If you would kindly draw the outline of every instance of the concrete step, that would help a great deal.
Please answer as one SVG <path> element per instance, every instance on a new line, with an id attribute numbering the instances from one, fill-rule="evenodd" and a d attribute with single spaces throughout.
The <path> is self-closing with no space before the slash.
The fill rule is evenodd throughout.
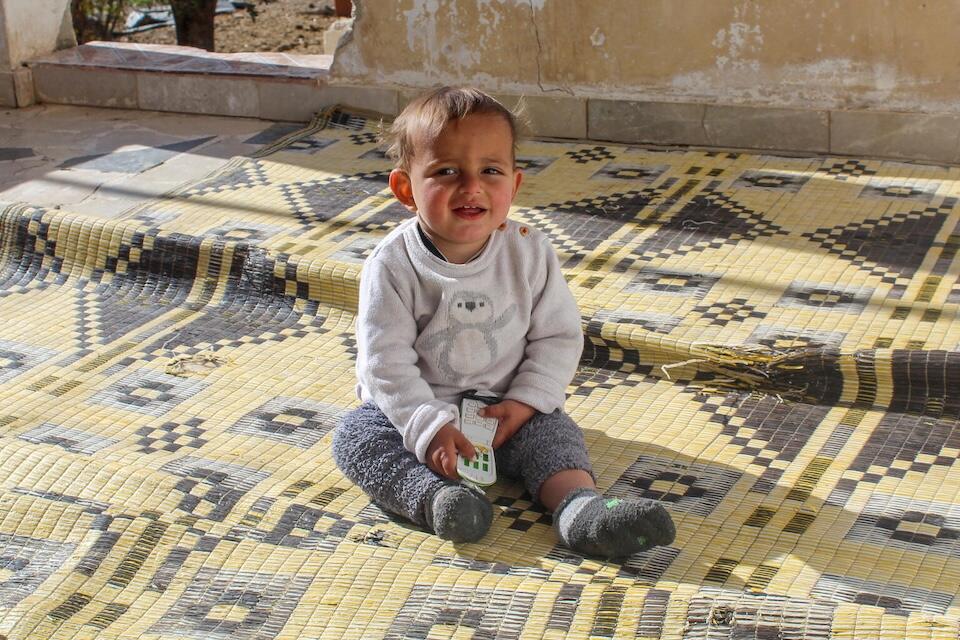
<path id="1" fill-rule="evenodd" d="M 294 55 L 283 53 L 214 53 L 190 47 L 108 42 L 92 42 L 29 61 L 36 102 L 259 118 L 267 120 L 305 122 L 324 107 L 339 103 L 394 114 L 397 107 L 397 91 L 374 88 L 335 86 L 328 83 L 332 55 Z"/>

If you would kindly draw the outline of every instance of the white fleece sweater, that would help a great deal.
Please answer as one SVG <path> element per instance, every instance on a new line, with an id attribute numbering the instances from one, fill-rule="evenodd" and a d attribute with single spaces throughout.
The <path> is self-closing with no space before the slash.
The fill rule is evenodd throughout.
<path id="1" fill-rule="evenodd" d="M 357 396 L 378 406 L 402 434 L 405 447 L 423 463 L 431 439 L 444 424 L 459 422 L 459 394 L 470 389 L 491 390 L 547 413 L 563 406 L 566 388 L 575 372 L 583 346 L 579 311 L 563 277 L 557 257 L 545 234 L 510 220 L 493 234 L 478 256 L 464 265 L 445 262 L 428 251 L 418 231 L 416 218 L 411 218 L 392 231 L 367 258 L 361 275 L 357 329 Z"/>

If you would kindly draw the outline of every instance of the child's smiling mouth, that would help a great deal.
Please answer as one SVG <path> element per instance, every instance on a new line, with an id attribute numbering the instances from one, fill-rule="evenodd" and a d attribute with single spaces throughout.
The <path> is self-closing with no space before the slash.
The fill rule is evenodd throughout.
<path id="1" fill-rule="evenodd" d="M 484 207 L 469 205 L 466 205 L 453 208 L 453 213 L 458 217 L 469 220 L 475 219 L 483 215 L 486 211 Z"/>

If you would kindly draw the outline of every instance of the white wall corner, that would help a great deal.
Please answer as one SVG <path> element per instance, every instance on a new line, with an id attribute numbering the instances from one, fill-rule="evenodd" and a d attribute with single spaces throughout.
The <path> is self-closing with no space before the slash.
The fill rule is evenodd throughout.
<path id="1" fill-rule="evenodd" d="M 20 0 L 0 0 L 4 24 L 2 48 L 6 56 L 7 69 L 16 68 L 28 60 L 51 53 L 59 49 L 76 45 L 70 13 L 70 0 L 31 0 L 27 2 Z"/>
<path id="2" fill-rule="evenodd" d="M 58 50 L 75 47 L 78 45 L 72 19 L 71 10 L 71 2 L 68 0 L 65 4 L 61 25 L 55 45 L 55 50 Z"/>
<path id="3" fill-rule="evenodd" d="M 0 71 L 9 71 L 12 67 L 10 56 L 9 45 L 8 43 L 9 39 L 7 33 L 6 5 L 9 0 L 0 0 Z"/>
<path id="4" fill-rule="evenodd" d="M 330 67 L 330 79 L 335 82 L 350 83 L 351 79 L 365 76 L 369 71 L 363 60 L 362 52 L 354 36 L 355 32 L 362 27 L 364 17 L 366 0 L 353 0 L 353 4 L 350 28 L 338 38 L 336 49 L 332 52 L 334 57 Z"/>

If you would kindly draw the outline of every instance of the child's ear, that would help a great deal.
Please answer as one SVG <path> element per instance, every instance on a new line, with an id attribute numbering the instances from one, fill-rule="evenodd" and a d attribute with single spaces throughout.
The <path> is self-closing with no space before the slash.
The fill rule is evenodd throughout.
<path id="1" fill-rule="evenodd" d="M 515 172 L 514 180 L 515 180 L 512 197 L 515 197 L 519 190 L 523 177 L 523 173 L 518 168 Z"/>
<path id="2" fill-rule="evenodd" d="M 411 180 L 407 172 L 400 169 L 393 169 L 389 176 L 389 185 L 396 198 L 407 208 L 413 212 L 417 211 L 414 199 Z"/>

